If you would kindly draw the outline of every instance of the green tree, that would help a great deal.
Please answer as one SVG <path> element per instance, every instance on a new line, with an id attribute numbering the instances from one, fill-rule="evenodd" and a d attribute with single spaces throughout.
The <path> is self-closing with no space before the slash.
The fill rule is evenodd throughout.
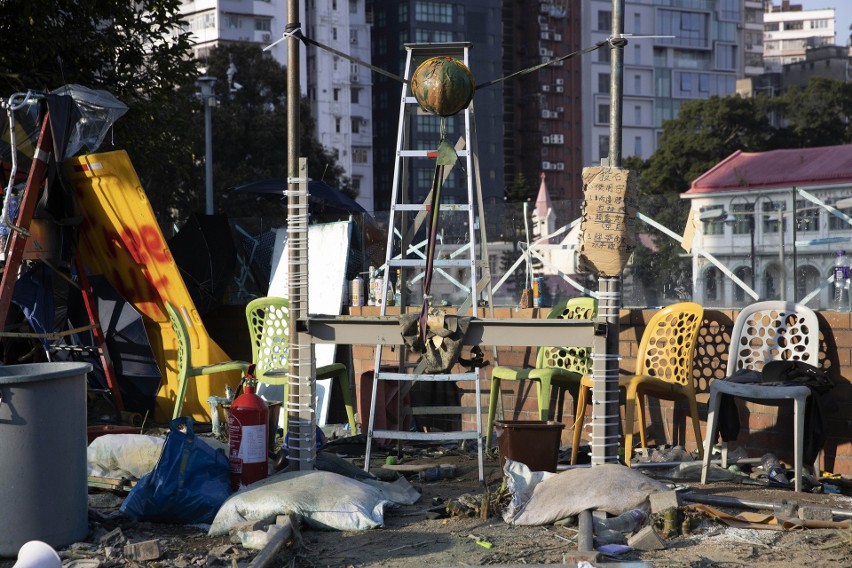
<path id="1" fill-rule="evenodd" d="M 170 204 L 168 196 L 188 190 L 187 182 L 191 169 L 191 134 L 186 89 L 174 88 L 191 83 L 196 74 L 194 62 L 190 58 L 190 41 L 179 12 L 180 0 L 141 0 L 130 3 L 107 0 L 54 0 L 50 1 L 8 0 L 0 3 L 0 91 L 3 97 L 26 90 L 49 91 L 66 84 L 77 84 L 110 92 L 129 107 L 127 114 L 119 120 L 100 151 L 112 150 L 111 144 L 127 150 L 155 209 L 164 221 Z"/>
<path id="2" fill-rule="evenodd" d="M 794 87 L 787 90 L 777 102 L 778 110 L 786 120 L 786 125 L 777 132 L 777 147 L 816 147 L 843 144 L 852 142 L 852 125 L 849 120 L 852 115 L 852 83 L 847 83 L 824 77 L 813 77 L 804 88 Z"/>
<path id="3" fill-rule="evenodd" d="M 248 200 L 230 198 L 228 189 L 249 182 L 272 178 L 287 178 L 287 143 L 286 69 L 258 45 L 246 44 L 231 44 L 214 48 L 206 61 L 208 75 L 216 78 L 217 108 L 213 109 L 213 156 L 214 202 L 218 211 L 226 210 L 230 216 L 249 216 L 257 213 L 256 206 Z M 308 175 L 314 179 L 321 179 L 341 190 L 349 190 L 349 182 L 334 155 L 319 143 L 316 131 L 316 125 L 306 100 L 300 101 L 300 154 L 308 157 Z M 194 154 L 200 158 L 204 157 L 204 139 L 197 136 L 193 144 Z M 203 115 L 200 109 L 193 119 L 199 132 L 203 132 Z M 203 168 L 196 168 L 195 183 L 204 188 Z M 229 85 L 228 68 L 236 70 Z M 197 201 L 193 204 L 197 208 L 202 204 Z"/>

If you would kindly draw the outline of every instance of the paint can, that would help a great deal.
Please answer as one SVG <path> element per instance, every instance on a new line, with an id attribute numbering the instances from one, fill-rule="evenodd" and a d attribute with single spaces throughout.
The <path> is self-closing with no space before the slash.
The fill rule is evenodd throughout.
<path id="1" fill-rule="evenodd" d="M 543 277 L 534 277 L 533 280 L 533 307 L 541 307 L 541 299 L 544 282 Z"/>
<path id="2" fill-rule="evenodd" d="M 350 305 L 354 307 L 364 306 L 364 279 L 359 275 L 350 281 Z"/>

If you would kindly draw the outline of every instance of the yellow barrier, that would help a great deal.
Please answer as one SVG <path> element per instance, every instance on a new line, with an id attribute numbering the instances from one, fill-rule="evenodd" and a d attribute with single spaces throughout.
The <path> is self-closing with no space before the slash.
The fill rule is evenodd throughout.
<path id="1" fill-rule="evenodd" d="M 168 422 L 171 417 L 177 389 L 177 342 L 164 307 L 164 301 L 170 301 L 189 317 L 193 364 L 199 366 L 225 361 L 229 358 L 207 333 L 167 245 L 146 195 L 126 152 L 122 151 L 76 156 L 65 161 L 67 178 L 71 181 L 83 219 L 80 230 L 79 249 L 85 264 L 92 273 L 104 275 L 116 290 L 142 314 L 149 340 L 163 377 L 156 401 L 154 420 L 160 423 Z M 238 372 L 194 378 L 187 388 L 184 413 L 199 421 L 210 421 L 207 399 L 212 395 L 224 396 L 226 384 L 236 389 L 240 379 Z"/>

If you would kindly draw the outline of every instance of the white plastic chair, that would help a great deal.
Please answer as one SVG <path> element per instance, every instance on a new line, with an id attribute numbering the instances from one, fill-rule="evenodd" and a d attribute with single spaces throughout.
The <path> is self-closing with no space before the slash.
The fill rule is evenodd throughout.
<path id="1" fill-rule="evenodd" d="M 776 301 L 765 301 L 746 306 L 739 314 L 733 326 L 726 376 L 730 377 L 742 369 L 760 371 L 767 362 L 781 360 L 799 360 L 819 367 L 819 326 L 816 314 L 810 308 L 790 302 Z M 766 405 L 779 405 L 788 400 L 793 400 L 795 425 L 794 442 L 794 456 L 795 492 L 802 491 L 802 463 L 804 442 L 805 404 L 812 391 L 806 386 L 773 386 L 736 383 L 723 380 L 713 380 L 710 384 L 710 393 L 701 482 L 705 485 L 710 462 L 711 451 L 717 432 L 720 395 L 725 394 Z M 723 467 L 727 465 L 724 458 L 727 450 L 723 446 Z"/>

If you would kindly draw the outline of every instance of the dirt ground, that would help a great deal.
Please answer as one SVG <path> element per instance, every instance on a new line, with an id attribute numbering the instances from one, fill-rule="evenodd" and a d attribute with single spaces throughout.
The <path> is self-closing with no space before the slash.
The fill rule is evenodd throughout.
<path id="1" fill-rule="evenodd" d="M 457 469 L 452 477 L 429 482 L 410 480 L 423 496 L 414 504 L 385 509 L 383 528 L 354 532 L 319 531 L 302 526 L 269 566 L 306 567 L 381 567 L 502 565 L 507 566 L 544 564 L 578 566 L 577 523 L 560 526 L 513 526 L 504 522 L 499 513 L 508 498 L 500 493 L 502 478 L 496 454 L 485 457 L 485 488 L 479 483 L 476 453 L 455 448 L 418 448 L 402 456 L 405 464 L 452 464 Z M 619 556 L 600 555 L 592 565 L 699 567 L 724 566 L 774 567 L 781 566 L 852 566 L 852 529 L 761 530 L 733 528 L 706 517 L 695 516 L 689 533 L 664 539 L 665 550 L 645 551 L 633 550 Z M 201 566 L 248 567 L 259 553 L 229 541 L 228 537 L 207 537 L 205 526 L 180 526 L 135 522 L 117 513 L 124 493 L 90 488 L 90 533 L 85 542 L 59 550 L 64 565 L 76 568 L 105 568 L 123 566 L 146 566 L 154 568 Z M 852 499 L 841 492 L 852 493 L 852 483 L 833 479 L 830 486 L 842 489 L 840 494 L 804 493 L 725 483 L 679 483 L 693 489 L 693 494 L 737 497 L 747 502 L 813 504 L 829 506 L 835 513 L 834 520 L 852 519 Z M 125 544 L 154 540 L 159 544 L 160 556 L 149 561 L 131 560 L 125 553 Z M 332 446 L 336 454 L 358 453 L 356 438 L 349 451 L 345 445 Z M 482 495 L 490 495 L 489 515 L 486 519 L 481 512 Z M 372 461 L 377 471 L 385 461 L 386 453 L 375 452 Z M 748 509 L 717 507 L 734 515 Z M 11 568 L 15 561 L 0 561 L 0 568 Z M 468 536 L 474 535 L 484 542 L 478 542 Z"/>

